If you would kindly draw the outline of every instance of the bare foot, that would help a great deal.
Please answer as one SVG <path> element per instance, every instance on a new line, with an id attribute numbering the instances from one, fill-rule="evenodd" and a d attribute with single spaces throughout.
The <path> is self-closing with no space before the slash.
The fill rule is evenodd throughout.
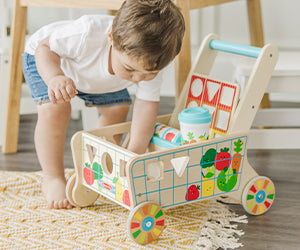
<path id="1" fill-rule="evenodd" d="M 44 176 L 43 179 L 42 189 L 45 197 L 47 201 L 49 208 L 61 209 L 65 209 L 66 208 L 71 210 L 72 206 L 68 201 L 65 194 L 66 182 L 65 178 L 48 176 Z"/>

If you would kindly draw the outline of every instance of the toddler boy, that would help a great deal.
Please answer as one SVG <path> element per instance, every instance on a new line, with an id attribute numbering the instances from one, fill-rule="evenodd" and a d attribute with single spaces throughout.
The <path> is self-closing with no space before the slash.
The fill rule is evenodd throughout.
<path id="1" fill-rule="evenodd" d="M 71 109 L 70 100 L 76 96 L 84 100 L 87 106 L 96 106 L 100 115 L 97 126 L 101 127 L 126 121 L 131 99 L 126 88 L 133 84 L 137 84 L 136 97 L 133 112 L 131 131 L 131 136 L 128 149 L 137 153 L 144 153 L 153 134 L 159 102 L 159 93 L 162 80 L 160 71 L 171 62 L 180 51 L 185 28 L 183 18 L 179 10 L 171 0 L 126 0 L 117 13 L 115 17 L 103 15 L 94 15 L 84 16 L 76 20 L 57 22 L 43 27 L 30 37 L 26 45 L 23 57 L 23 70 L 26 81 L 30 85 L 31 94 L 38 106 L 38 119 L 35 131 L 35 147 L 43 172 L 43 192 L 50 208 L 72 208 L 65 196 L 64 157 L 66 130 L 70 117 Z M 120 138 L 116 137 L 116 143 L 120 143 Z"/>

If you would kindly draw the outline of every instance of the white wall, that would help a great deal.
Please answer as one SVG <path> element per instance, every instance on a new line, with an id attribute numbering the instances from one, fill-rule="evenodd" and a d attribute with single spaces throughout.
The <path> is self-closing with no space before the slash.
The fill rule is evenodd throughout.
<path id="1" fill-rule="evenodd" d="M 299 27 L 300 21 L 300 17 L 299 13 L 300 7 L 300 0 L 294 0 L 284 1 L 280 0 L 261 0 L 261 4 L 265 43 L 274 43 L 281 49 L 296 49 L 300 50 L 300 31 Z M 201 32 L 200 38 L 210 32 L 216 33 L 222 37 L 222 39 L 234 42 L 247 44 L 250 41 L 248 29 L 248 24 L 247 5 L 246 0 L 241 0 L 225 4 L 206 8 L 200 10 L 201 27 L 200 25 Z"/>

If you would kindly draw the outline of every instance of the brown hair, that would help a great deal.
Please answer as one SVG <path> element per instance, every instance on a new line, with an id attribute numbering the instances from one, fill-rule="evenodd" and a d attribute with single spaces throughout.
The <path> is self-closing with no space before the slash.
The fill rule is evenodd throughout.
<path id="1" fill-rule="evenodd" d="M 185 28 L 184 19 L 180 11 L 171 0 L 126 0 L 117 13 L 114 19 L 112 27 L 112 34 L 114 47 L 118 50 L 127 54 L 144 60 L 148 68 L 146 70 L 152 71 L 160 70 L 169 64 L 180 51 Z"/>

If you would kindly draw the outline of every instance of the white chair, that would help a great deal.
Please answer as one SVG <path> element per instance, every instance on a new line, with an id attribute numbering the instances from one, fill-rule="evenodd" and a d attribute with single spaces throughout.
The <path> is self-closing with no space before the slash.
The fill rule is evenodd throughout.
<path id="1" fill-rule="evenodd" d="M 258 111 L 253 123 L 249 138 L 249 148 L 264 148 L 277 149 L 281 148 L 288 149 L 295 148 L 300 149 L 300 109 L 298 105 L 289 109 L 282 106 L 278 108 L 262 109 Z M 272 75 L 267 90 L 271 99 L 279 101 L 279 103 L 283 101 L 287 102 L 291 101 L 300 103 L 300 51 L 291 51 L 289 52 L 280 52 L 278 62 Z M 239 83 L 243 87 L 247 81 L 253 64 L 254 63 L 250 60 L 245 61 L 237 60 L 233 62 L 235 66 L 234 81 Z M 269 127 L 265 129 L 259 129 L 260 126 Z"/>

